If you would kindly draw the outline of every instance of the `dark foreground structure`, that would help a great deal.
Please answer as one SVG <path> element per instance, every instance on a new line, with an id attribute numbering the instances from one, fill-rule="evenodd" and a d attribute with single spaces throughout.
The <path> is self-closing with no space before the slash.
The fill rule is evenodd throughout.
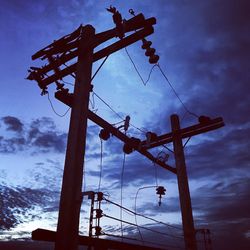
<path id="1" fill-rule="evenodd" d="M 132 244 L 123 242 L 115 241 L 104 239 L 95 238 L 86 236 L 79 236 L 78 239 L 79 240 L 78 244 L 82 246 L 88 246 L 90 250 L 110 250 L 108 249 L 122 250 L 163 250 L 162 248 L 148 247 L 148 246 Z M 55 242 L 56 238 L 56 232 L 48 230 L 42 229 L 38 229 L 32 232 L 32 239 L 35 240 L 40 240 L 44 241 Z"/>

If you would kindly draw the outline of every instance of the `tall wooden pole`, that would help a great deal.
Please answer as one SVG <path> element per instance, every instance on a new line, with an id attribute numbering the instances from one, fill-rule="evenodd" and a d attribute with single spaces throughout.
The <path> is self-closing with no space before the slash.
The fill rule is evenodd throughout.
<path id="1" fill-rule="evenodd" d="M 177 175 L 179 194 L 180 204 L 181 208 L 182 220 L 184 235 L 185 246 L 186 250 L 197 250 L 194 225 L 192 212 L 192 208 L 190 195 L 186 167 L 185 159 L 182 141 L 182 137 L 180 132 L 180 128 L 179 117 L 175 114 L 171 116 L 171 124 L 173 136 L 173 142 L 175 159 L 176 165 Z"/>
<path id="2" fill-rule="evenodd" d="M 91 87 L 91 80 L 93 56 L 93 47 L 92 47 L 95 31 L 95 29 L 90 25 L 83 27 L 81 40 L 79 42 L 79 54 L 78 59 L 73 102 L 70 121 L 66 154 L 64 170 L 61 193 L 59 213 L 55 246 L 55 250 L 76 250 L 78 246 L 79 217 L 82 198 L 82 189 L 83 167 L 86 141 L 87 121 L 89 98 L 89 94 Z"/>

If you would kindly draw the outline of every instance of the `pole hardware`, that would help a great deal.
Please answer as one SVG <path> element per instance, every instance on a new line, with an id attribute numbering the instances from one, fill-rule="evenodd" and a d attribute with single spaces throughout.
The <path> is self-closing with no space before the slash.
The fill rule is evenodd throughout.
<path id="1" fill-rule="evenodd" d="M 163 195 L 165 195 L 166 189 L 165 190 L 164 186 L 158 186 L 156 189 L 157 192 L 155 193 L 159 195 L 159 200 L 158 204 L 160 207 L 162 202 L 161 201 Z"/>
<path id="2" fill-rule="evenodd" d="M 142 40 L 142 44 L 141 48 L 146 50 L 145 55 L 149 57 L 149 63 L 152 64 L 156 64 L 158 62 L 159 58 L 159 56 L 157 55 L 155 55 L 156 50 L 155 49 L 150 47 L 152 44 L 152 42 L 147 40 L 144 37 Z"/>
<path id="3" fill-rule="evenodd" d="M 110 138 L 110 134 L 108 130 L 104 129 L 101 129 L 99 135 L 100 139 L 105 140 L 105 141 L 109 139 Z"/>

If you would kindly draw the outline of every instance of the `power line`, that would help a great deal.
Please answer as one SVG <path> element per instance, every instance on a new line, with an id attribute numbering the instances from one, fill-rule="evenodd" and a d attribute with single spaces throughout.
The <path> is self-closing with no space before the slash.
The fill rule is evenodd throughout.
<path id="1" fill-rule="evenodd" d="M 158 186 L 158 177 L 157 164 L 156 165 L 154 161 L 153 165 L 155 168 L 155 178 L 156 186 Z"/>
<path id="2" fill-rule="evenodd" d="M 199 116 L 194 113 L 190 111 L 181 99 L 171 83 L 166 75 L 163 71 L 161 67 L 160 68 L 160 64 L 157 64 L 157 66 L 165 79 L 169 85 L 176 96 L 182 105 L 183 107 L 186 111 L 187 112 L 191 115 L 192 115 L 198 118 Z"/>
<path id="3" fill-rule="evenodd" d="M 109 215 L 103 214 L 103 216 L 117 221 L 133 226 L 135 226 L 149 231 L 163 235 L 167 237 L 177 238 L 181 238 L 182 237 L 172 235 L 156 230 L 142 226 L 138 226 L 137 224 L 123 220 L 121 220 L 115 217 Z"/>
<path id="4" fill-rule="evenodd" d="M 125 163 L 126 155 L 124 152 L 123 159 L 121 174 L 121 188 L 120 193 L 121 191 L 120 195 L 121 200 L 120 204 L 121 203 L 120 211 L 121 227 L 121 234 L 123 237 L 123 232 L 122 217 L 123 217 L 122 214 L 123 196 L 123 179 L 124 173 Z"/>
<path id="5" fill-rule="evenodd" d="M 136 212 L 137 204 L 136 205 L 137 201 L 137 197 L 140 190 L 148 188 L 153 188 L 154 187 L 154 188 L 158 186 L 147 186 L 148 187 L 143 187 L 138 189 L 136 193 L 135 200 L 135 214 Z M 135 215 L 135 221 L 139 234 L 142 241 L 143 241 L 143 238 L 140 230 L 140 226 L 138 225 L 137 218 L 136 214 Z"/>
<path id="6" fill-rule="evenodd" d="M 165 145 L 160 145 L 163 147 L 169 151 L 169 152 L 174 153 L 174 151 L 169 148 Z"/>
<path id="7" fill-rule="evenodd" d="M 91 80 L 92 81 L 95 77 L 106 61 L 108 59 L 109 55 L 107 55 L 104 60 L 103 60 L 101 64 L 96 71 L 92 77 Z"/>
<path id="8" fill-rule="evenodd" d="M 120 113 L 118 113 L 105 101 L 95 92 L 93 90 L 93 94 L 101 101 L 115 114 L 121 119 L 124 120 L 124 118 L 120 115 L 118 114 Z"/>
<path id="9" fill-rule="evenodd" d="M 125 120 L 124 117 L 123 117 L 117 112 L 105 101 L 95 92 L 93 90 L 93 94 L 108 107 L 113 113 L 117 115 L 117 117 L 118 117 L 124 121 Z M 138 130 L 144 134 L 147 133 L 141 129 L 130 123 L 130 127 L 131 126 Z"/>
<path id="10" fill-rule="evenodd" d="M 61 80 L 62 82 L 68 85 L 73 86 L 75 85 L 62 79 Z"/>
<path id="11" fill-rule="evenodd" d="M 123 209 L 124 210 L 134 215 L 135 215 L 148 219 L 160 224 L 165 225 L 165 226 L 174 228 L 180 230 L 182 230 L 182 228 L 171 225 L 157 220 L 142 214 L 138 213 L 136 213 L 136 212 L 129 209 L 125 207 L 122 207 Z M 116 206 L 120 207 L 120 205 L 108 199 L 104 198 L 104 200 Z M 154 187 L 156 187 L 155 185 Z"/>
<path id="12" fill-rule="evenodd" d="M 125 50 L 130 60 L 133 65 L 135 70 L 140 78 L 144 86 L 147 86 L 145 85 L 149 82 L 153 69 L 156 68 L 154 67 L 158 65 L 155 64 L 153 65 L 148 76 L 147 80 L 145 82 L 143 79 L 136 65 L 135 64 L 135 63 L 129 53 L 126 47 L 125 46 Z"/>
<path id="13" fill-rule="evenodd" d="M 101 146 L 99 147 L 101 148 L 100 151 L 101 149 L 100 156 L 100 171 L 99 180 L 98 189 L 98 193 L 100 190 L 101 182 L 102 178 L 102 174 L 103 160 L 103 141 L 104 140 L 100 139 Z"/>
<path id="14" fill-rule="evenodd" d="M 109 55 L 107 55 L 104 60 L 103 60 L 101 64 L 96 71 L 92 77 L 91 80 L 92 81 L 95 77 L 106 61 L 108 59 Z M 66 68 L 70 68 L 69 67 L 66 63 L 62 63 L 64 64 Z M 74 78 L 76 78 L 75 74 L 69 74 Z M 74 85 L 66 82 L 65 83 L 69 84 L 73 86 Z"/>
<path id="15" fill-rule="evenodd" d="M 53 111 L 56 115 L 60 117 L 64 117 L 66 115 L 70 109 L 70 107 L 67 109 L 65 113 L 61 115 L 62 114 L 60 114 L 55 110 L 49 95 L 49 92 L 47 92 L 48 100 Z"/>
<path id="16" fill-rule="evenodd" d="M 174 248 L 183 249 L 183 248 L 177 246 L 169 245 L 162 244 L 149 241 L 145 241 L 143 242 L 148 243 L 156 246 L 165 247 L 170 247 Z M 102 232 L 102 235 L 104 235 L 117 238 L 121 238 L 121 236 L 117 235 L 110 234 L 108 233 Z M 142 242 L 141 241 L 141 240 L 135 238 L 127 237 L 122 237 L 125 239 L 136 241 Z"/>
<path id="17" fill-rule="evenodd" d="M 192 137 L 189 137 L 183 146 L 184 149 L 185 147 L 191 138 Z"/>

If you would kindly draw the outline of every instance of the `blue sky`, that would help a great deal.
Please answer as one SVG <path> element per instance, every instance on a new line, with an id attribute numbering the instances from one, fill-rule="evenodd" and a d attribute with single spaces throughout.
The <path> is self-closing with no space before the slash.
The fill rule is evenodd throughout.
<path id="1" fill-rule="evenodd" d="M 0 240 L 28 239 L 31 231 L 39 227 L 50 229 L 56 228 L 59 197 L 70 113 L 61 118 L 54 113 L 46 96 L 40 96 L 41 91 L 35 81 L 25 80 L 29 66 L 42 66 L 41 62 L 35 62 L 30 59 L 33 54 L 55 40 L 75 30 L 81 24 L 92 24 L 98 33 L 114 27 L 111 14 L 104 9 L 112 5 L 116 7 L 125 19 L 132 18 L 128 11 L 131 7 L 137 13 L 142 13 L 147 17 L 156 17 L 157 22 L 154 33 L 148 37 L 160 58 L 159 62 L 162 69 L 189 110 L 198 115 L 206 115 L 214 118 L 222 115 L 226 126 L 218 130 L 191 138 L 185 148 L 186 160 L 196 228 L 209 228 L 212 233 L 213 249 L 248 249 L 250 244 L 249 163 L 250 108 L 249 97 L 249 14 L 249 2 L 243 0 L 237 1 L 233 0 L 189 1 L 182 0 L 132 1 L 7 1 L 1 2 L 0 17 L 0 30 L 1 34 L 0 49 L 2 63 L 0 70 L 1 81 L 0 116 L 0 187 L 1 203 Z M 144 87 L 124 49 L 111 55 L 93 81 L 94 91 L 104 99 L 122 117 L 130 115 L 132 124 L 144 131 L 153 131 L 160 135 L 170 131 L 170 115 L 176 113 L 183 118 L 180 125 L 184 127 L 198 123 L 197 118 L 188 114 L 179 101 L 156 66 L 152 72 L 149 82 Z M 139 212 L 165 222 L 180 226 L 181 220 L 176 179 L 172 173 L 157 167 L 157 183 L 166 187 L 167 191 L 161 207 L 157 206 L 158 199 L 154 188 L 142 189 L 138 194 L 137 207 Z M 135 152 L 126 157 L 123 180 L 123 205 L 134 210 L 135 196 L 139 188 L 156 185 L 156 166 Z M 115 138 L 103 143 L 103 165 L 101 190 L 110 194 L 110 200 L 120 203 L 121 174 L 123 158 L 122 143 Z M 98 136 L 100 128 L 89 121 L 85 168 L 84 190 L 97 190 L 99 179 L 101 142 Z M 140 41 L 127 48 L 143 78 L 146 80 L 152 67 L 142 49 Z M 95 97 L 94 104 L 89 106 L 100 116 L 112 124 L 122 120 Z M 55 110 L 63 115 L 68 108 L 54 99 L 55 86 L 53 83 L 48 89 Z M 82 216 L 81 231 L 86 234 L 88 211 L 88 201 L 84 200 Z M 104 229 L 118 230 L 121 225 L 104 219 L 103 224 Z M 146 135 L 131 126 L 127 135 L 144 139 Z M 139 223 L 160 230 L 167 230 L 159 225 L 148 225 L 149 221 L 137 219 Z M 107 205 L 106 210 L 114 216 L 119 216 L 119 210 Z M 125 231 L 128 235 L 138 236 L 136 229 L 128 227 Z M 143 230 L 143 239 L 155 239 L 155 235 Z M 160 241 L 167 243 L 173 242 L 172 238 L 158 236 Z M 174 156 L 170 153 L 169 164 L 174 166 Z M 134 218 L 124 213 L 124 218 L 134 222 Z M 153 155 L 157 155 L 162 148 L 152 150 Z M 93 72 L 97 69 L 101 62 L 95 62 Z M 74 79 L 67 77 L 66 82 L 74 83 Z"/>

